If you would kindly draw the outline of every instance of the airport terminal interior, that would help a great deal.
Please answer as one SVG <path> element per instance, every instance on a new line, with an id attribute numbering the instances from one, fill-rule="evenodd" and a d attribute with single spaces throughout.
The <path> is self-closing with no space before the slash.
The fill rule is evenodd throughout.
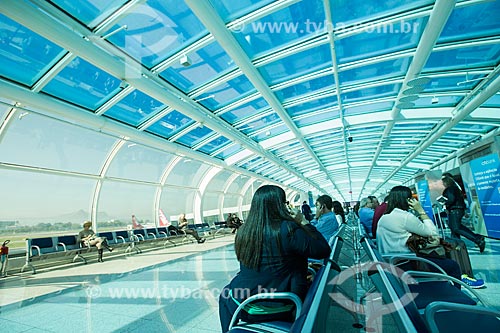
<path id="1" fill-rule="evenodd" d="M 500 111 L 500 0 L 0 0 L 0 275 L 0 328 L 13 332 L 221 332 L 217 301 L 222 288 L 240 271 L 233 244 L 238 231 L 225 225 L 228 214 L 236 214 L 245 223 L 255 191 L 266 184 L 283 187 L 289 205 L 300 210 L 304 201 L 315 210 L 315 199 L 325 194 L 340 202 L 347 213 L 347 224 L 336 234 L 342 241 L 331 269 L 324 277 L 341 276 L 334 285 L 317 283 L 326 292 L 311 296 L 311 313 L 300 332 L 422 332 L 404 309 L 378 313 L 376 304 L 396 303 L 393 292 L 383 293 L 373 274 L 358 268 L 371 259 L 371 246 L 353 208 L 369 196 L 383 200 L 394 186 L 408 186 L 444 236 L 450 236 L 447 209 L 438 201 L 444 189 L 440 178 L 448 172 L 462 192 L 467 206 L 462 225 L 487 238 L 484 251 L 464 237 L 475 278 L 484 280 L 485 285 L 473 291 L 482 308 L 490 309 L 498 323 L 500 316 Z M 85 221 L 115 249 L 102 255 L 94 248 L 82 248 L 76 237 Z M 179 226 L 182 215 L 201 239 L 171 231 L 170 226 Z M 286 332 L 291 329 L 267 326 L 246 328 L 254 332 Z M 435 333 L 423 308 L 419 309 L 428 331 Z M 328 296 L 328 288 L 345 301 Z"/>

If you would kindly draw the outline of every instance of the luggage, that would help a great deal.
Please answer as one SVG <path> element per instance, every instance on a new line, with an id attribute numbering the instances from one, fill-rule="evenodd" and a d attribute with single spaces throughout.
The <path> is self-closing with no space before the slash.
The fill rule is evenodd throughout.
<path id="1" fill-rule="evenodd" d="M 446 241 L 453 245 L 452 251 L 446 253 L 446 256 L 450 259 L 456 261 L 459 265 L 461 269 L 461 274 L 466 274 L 470 277 L 474 277 L 472 270 L 470 259 L 466 246 L 464 241 L 456 238 L 446 237 L 445 240 Z"/>
<path id="2" fill-rule="evenodd" d="M 433 212 L 434 216 L 435 224 L 440 232 L 441 238 L 445 239 L 445 229 L 446 227 L 443 220 L 442 219 L 441 213 L 442 211 L 442 206 L 439 204 L 437 203 L 432 205 Z"/>

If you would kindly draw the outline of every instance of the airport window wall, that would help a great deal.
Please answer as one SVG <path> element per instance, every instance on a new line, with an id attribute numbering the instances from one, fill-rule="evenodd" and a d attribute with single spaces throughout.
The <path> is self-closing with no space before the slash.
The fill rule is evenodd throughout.
<path id="1" fill-rule="evenodd" d="M 180 213 L 186 213 L 190 223 L 223 221 L 228 213 L 235 212 L 246 218 L 255 189 L 264 184 L 282 185 L 293 205 L 324 192 L 345 203 L 371 195 L 383 196 L 393 185 L 414 183 L 415 174 L 458 165 L 457 156 L 477 142 L 495 137 L 500 133 L 500 37 L 500 1 L 478 0 L 438 1 L 367 1 L 281 0 L 241 1 L 217 0 L 141 1 L 0 1 L 0 237 L 5 233 L 30 234 L 78 231 L 83 220 L 91 220 L 97 230 L 114 230 L 130 227 L 132 214 L 143 225 L 157 226 L 160 209 L 174 225 Z"/>

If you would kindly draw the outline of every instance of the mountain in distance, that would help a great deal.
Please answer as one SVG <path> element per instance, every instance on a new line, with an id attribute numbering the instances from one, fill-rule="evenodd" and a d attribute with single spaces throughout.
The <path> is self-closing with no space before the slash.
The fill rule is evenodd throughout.
<path id="1" fill-rule="evenodd" d="M 90 213 L 82 209 L 73 212 L 51 217 L 20 218 L 16 219 L 22 224 L 26 224 L 31 225 L 39 223 L 65 223 L 69 222 L 78 224 L 91 219 Z M 98 212 L 98 221 L 110 221 L 112 218 L 105 212 Z M 123 218 L 122 220 L 124 221 L 127 219 Z"/>

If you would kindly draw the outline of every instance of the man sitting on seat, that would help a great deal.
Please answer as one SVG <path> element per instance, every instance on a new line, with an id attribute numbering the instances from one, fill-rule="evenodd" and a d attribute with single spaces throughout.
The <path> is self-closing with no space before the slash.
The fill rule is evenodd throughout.
<path id="1" fill-rule="evenodd" d="M 333 201 L 331 197 L 327 195 L 322 195 L 317 198 L 315 205 L 316 209 L 316 213 L 314 219 L 310 223 L 317 228 L 317 229 L 323 236 L 327 242 L 328 242 L 333 235 L 337 230 L 339 226 L 335 215 L 332 211 L 333 205 Z"/>
<path id="2" fill-rule="evenodd" d="M 235 233 L 238 228 L 243 224 L 242 220 L 235 214 L 237 213 L 231 213 L 233 214 L 228 214 L 228 218 L 226 222 L 226 226 L 233 229 L 231 233 Z"/>
<path id="3" fill-rule="evenodd" d="M 91 221 L 86 221 L 83 225 L 83 230 L 80 231 L 78 235 L 78 241 L 82 243 L 83 245 L 88 247 L 92 246 L 96 246 L 98 250 L 98 262 L 103 262 L 103 247 L 107 249 L 108 251 L 112 252 L 113 248 L 108 245 L 106 238 L 102 237 L 97 237 L 94 231 L 89 228 L 93 225 Z"/>
<path id="4" fill-rule="evenodd" d="M 178 222 L 178 226 L 176 227 L 172 225 L 168 227 L 170 231 L 174 231 L 177 235 L 182 234 L 188 234 L 193 236 L 197 241 L 200 244 L 205 242 L 205 239 L 200 237 L 197 232 L 196 230 L 191 229 L 187 228 L 188 222 L 187 218 L 186 218 L 184 213 L 183 213 L 179 215 Z"/>

